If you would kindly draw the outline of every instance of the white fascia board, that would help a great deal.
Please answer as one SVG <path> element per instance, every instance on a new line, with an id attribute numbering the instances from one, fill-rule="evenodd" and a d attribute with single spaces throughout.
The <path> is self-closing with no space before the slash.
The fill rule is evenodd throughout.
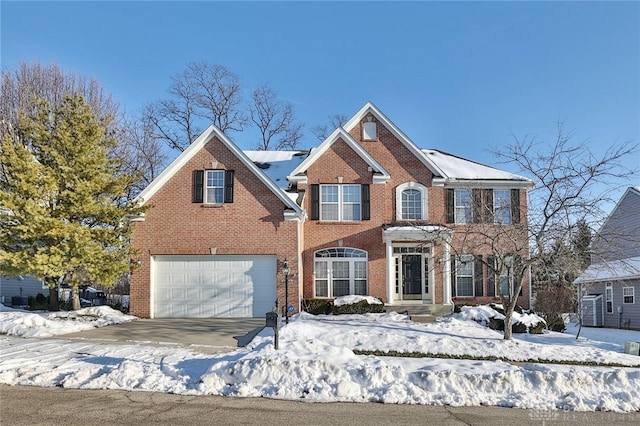
<path id="1" fill-rule="evenodd" d="M 331 133 L 316 149 L 312 150 L 308 157 L 297 167 L 291 173 L 287 178 L 290 182 L 307 183 L 307 176 L 303 173 L 321 156 L 339 139 L 344 140 L 371 168 L 375 174 L 373 178 L 374 184 L 387 182 L 390 178 L 389 173 L 342 127 L 339 127 Z"/>
<path id="2" fill-rule="evenodd" d="M 300 217 L 304 217 L 304 211 L 293 201 L 270 179 L 229 139 L 218 129 L 212 124 L 154 180 L 134 200 L 142 206 L 201 149 L 215 136 L 229 149 L 233 152 L 240 161 L 248 168 L 289 208 Z"/>
<path id="3" fill-rule="evenodd" d="M 370 112 L 406 147 L 435 175 L 444 177 L 448 177 L 436 164 L 432 162 L 412 140 L 406 135 L 383 113 L 371 102 L 369 100 L 343 127 L 348 131 L 350 131 Z"/>
<path id="4" fill-rule="evenodd" d="M 463 188 L 467 189 L 480 188 L 492 189 L 499 188 L 515 188 L 530 189 L 534 186 L 533 182 L 528 180 L 524 181 L 520 180 L 507 180 L 475 179 L 433 179 L 433 186 L 445 186 L 451 188 Z"/>
<path id="5" fill-rule="evenodd" d="M 206 143 L 214 132 L 215 126 L 211 125 L 160 174 L 133 200 L 140 205 L 144 205 L 157 191 L 187 163 Z"/>

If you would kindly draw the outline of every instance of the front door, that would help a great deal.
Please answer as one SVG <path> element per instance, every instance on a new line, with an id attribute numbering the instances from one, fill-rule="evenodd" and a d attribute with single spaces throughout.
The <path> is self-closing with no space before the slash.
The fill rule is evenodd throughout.
<path id="1" fill-rule="evenodd" d="M 419 254 L 402 255 L 402 284 L 403 300 L 422 300 L 422 286 L 423 282 L 422 261 L 423 256 Z"/>

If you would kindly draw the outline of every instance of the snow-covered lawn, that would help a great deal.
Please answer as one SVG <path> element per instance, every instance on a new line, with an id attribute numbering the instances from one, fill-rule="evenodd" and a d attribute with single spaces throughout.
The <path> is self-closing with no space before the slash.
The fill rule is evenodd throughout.
<path id="1" fill-rule="evenodd" d="M 330 316 L 296 315 L 280 329 L 280 351 L 273 348 L 273 330 L 265 329 L 245 348 L 213 355 L 172 347 L 150 347 L 142 345 L 111 345 L 73 342 L 47 337 L 135 319 L 106 307 L 83 309 L 74 316 L 0 309 L 0 338 L 0 383 L 78 388 L 101 388 L 169 392 L 193 395 L 209 394 L 323 401 L 370 401 L 407 404 L 491 405 L 550 410 L 606 410 L 628 412 L 640 410 L 640 357 L 623 354 L 624 341 L 640 341 L 640 332 L 623 330 L 583 329 L 579 339 L 574 338 L 578 328 L 569 323 L 567 333 L 546 333 L 542 335 L 516 334 L 512 341 L 504 341 L 501 333 L 473 321 L 487 315 L 486 308 L 466 309 L 463 313 L 441 318 L 434 324 L 413 323 L 407 316 L 394 313 Z M 410 357 L 357 355 L 363 352 L 428 354 L 433 357 Z M 550 362 L 603 363 L 630 367 L 613 367 L 555 364 Z"/>

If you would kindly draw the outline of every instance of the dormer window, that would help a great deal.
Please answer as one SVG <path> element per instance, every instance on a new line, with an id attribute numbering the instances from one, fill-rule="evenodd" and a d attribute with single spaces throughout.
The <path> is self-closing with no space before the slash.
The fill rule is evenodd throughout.
<path id="1" fill-rule="evenodd" d="M 377 127 L 376 122 L 372 121 L 368 121 L 363 123 L 363 140 L 377 140 Z"/>

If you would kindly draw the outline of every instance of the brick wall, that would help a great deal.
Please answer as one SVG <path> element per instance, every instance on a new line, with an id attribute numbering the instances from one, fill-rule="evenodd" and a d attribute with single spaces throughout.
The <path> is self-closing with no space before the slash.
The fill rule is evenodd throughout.
<path id="1" fill-rule="evenodd" d="M 239 254 L 261 254 L 276 255 L 279 260 L 287 258 L 294 275 L 290 276 L 289 289 L 290 302 L 299 298 L 297 278 L 298 264 L 297 221 L 283 221 L 284 203 L 265 185 L 223 144 L 214 138 L 152 196 L 148 203 L 151 207 L 146 214 L 145 222 L 135 222 L 133 226 L 132 242 L 140 252 L 139 258 L 141 265 L 132 273 L 131 292 L 131 314 L 145 318 L 151 316 L 150 295 L 150 256 L 174 254 L 209 254 L 214 246 L 218 255 Z M 234 170 L 234 202 L 213 207 L 202 204 L 192 203 L 192 170 L 213 169 Z M 277 290 L 282 307 L 284 304 L 284 279 L 278 267 Z"/>

